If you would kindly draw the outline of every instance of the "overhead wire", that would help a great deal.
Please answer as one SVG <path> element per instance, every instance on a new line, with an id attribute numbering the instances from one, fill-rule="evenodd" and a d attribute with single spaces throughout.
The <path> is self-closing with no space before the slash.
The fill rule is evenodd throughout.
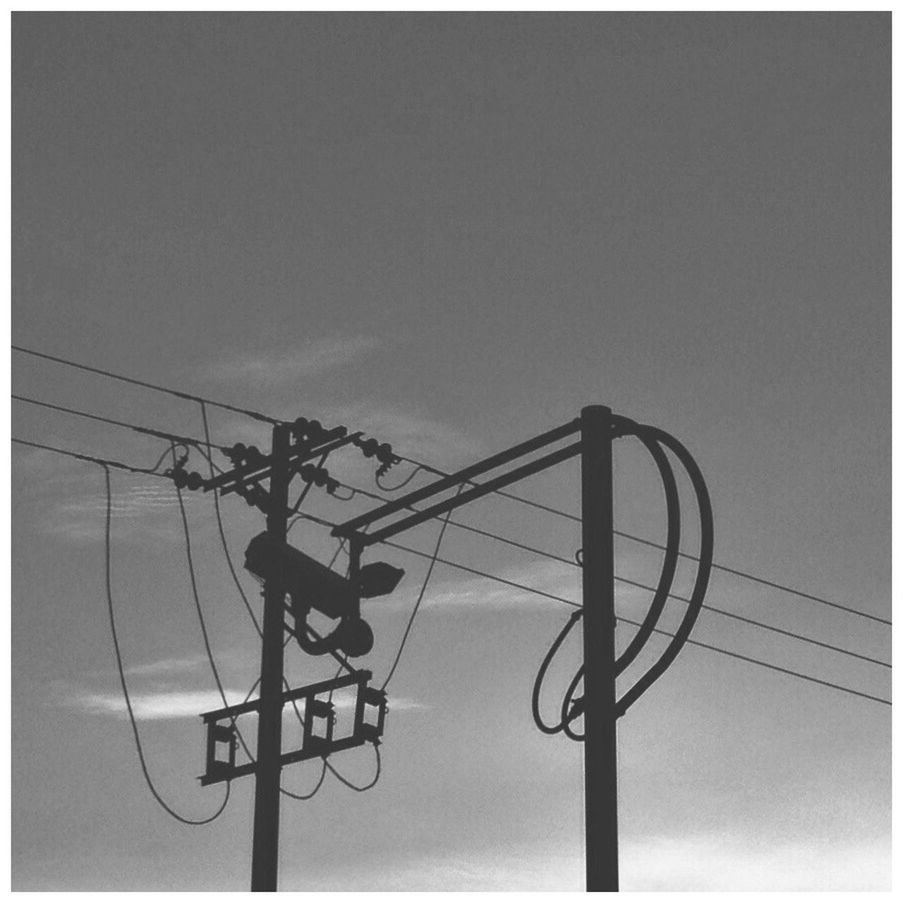
<path id="1" fill-rule="evenodd" d="M 111 539 L 112 491 L 109 468 L 106 464 L 100 463 L 104 470 L 107 500 L 105 526 L 105 577 L 109 622 L 113 641 L 118 673 L 134 738 L 135 745 L 144 779 L 153 797 L 168 814 L 179 822 L 191 826 L 198 826 L 211 823 L 221 815 L 230 799 L 231 783 L 227 782 L 225 796 L 219 808 L 209 817 L 198 819 L 192 819 L 182 815 L 173 809 L 160 795 L 149 773 L 125 676 L 115 619 L 112 591 L 111 570 Z"/>
<path id="2" fill-rule="evenodd" d="M 892 627 L 892 620 L 859 609 L 829 600 L 817 595 L 793 588 L 779 582 L 757 576 L 742 570 L 713 562 L 712 568 L 818 603 Z M 554 514 L 577 523 L 582 523 L 582 517 L 501 489 L 493 489 L 492 493 L 528 506 Z M 623 538 L 662 550 L 666 547 L 652 540 L 624 531 L 616 529 L 612 533 Z M 425 471 L 443 477 L 449 477 L 449 473 L 409 457 L 397 456 L 402 460 L 414 465 Z M 690 553 L 680 552 L 680 557 L 695 561 L 700 559 Z M 465 484 L 473 486 L 480 486 L 478 482 L 466 479 Z"/>
<path id="3" fill-rule="evenodd" d="M 875 658 L 752 618 L 729 611 L 704 602 L 700 607 L 715 614 L 796 639 L 806 643 L 824 648 L 883 667 L 890 668 L 891 664 Z M 470 533 L 494 539 L 505 544 L 581 570 L 581 565 L 573 560 L 459 521 L 446 519 L 448 525 Z M 385 502 L 389 500 L 382 496 L 360 487 L 342 483 L 345 488 L 377 501 Z M 655 588 L 628 578 L 615 574 L 614 579 L 618 582 L 654 592 Z M 669 592 L 668 597 L 689 605 L 690 599 L 676 593 Z M 407 506 L 412 510 L 418 510 L 411 506 Z M 656 548 L 666 548 L 656 544 Z M 440 514 L 435 519 L 440 520 Z"/>
<path id="4" fill-rule="evenodd" d="M 12 350 L 72 367 L 165 393 L 188 400 L 201 401 L 220 408 L 243 414 L 255 419 L 272 424 L 279 424 L 279 420 L 249 409 L 242 408 L 132 378 L 17 345 L 11 345 Z M 713 562 L 712 568 L 821 604 L 891 627 L 892 620 L 809 593 L 766 578 L 762 578 L 743 570 Z M 581 519 L 578 515 L 547 505 L 501 489 L 493 489 L 494 494 L 579 523 Z M 389 491 L 396 490 L 407 484 L 420 470 L 444 477 L 450 476 L 447 472 L 410 457 L 396 454 L 395 459 L 414 465 L 416 469 L 405 481 Z M 660 549 L 666 548 L 655 541 L 624 531 L 615 529 L 614 534 L 630 540 Z M 692 560 L 699 561 L 691 553 L 679 552 L 680 556 Z M 480 486 L 478 482 L 466 479 L 465 485 Z M 381 488 L 388 489 L 379 482 Z"/>
<path id="5" fill-rule="evenodd" d="M 580 604 L 566 598 L 453 561 L 436 556 L 436 562 L 509 586 L 552 600 L 576 609 L 581 608 Z M 688 638 L 687 643 L 711 649 L 764 667 L 847 692 L 889 705 L 888 701 L 810 676 L 784 669 L 766 662 L 696 641 Z M 70 457 L 131 472 L 163 477 L 163 475 L 144 468 L 137 468 L 114 461 L 106 460 L 81 454 L 12 437 L 12 441 L 20 444 L 48 450 Z M 381 540 L 382 544 L 422 557 L 431 558 L 430 554 L 389 540 Z M 299 513 L 297 517 L 331 529 L 338 525 L 326 519 L 307 513 Z M 619 617 L 623 622 L 639 626 L 638 622 Z"/>
<path id="6" fill-rule="evenodd" d="M 129 465 L 113 460 L 91 456 L 15 437 L 11 437 L 11 442 L 25 446 L 53 452 L 76 459 L 137 474 L 164 477 L 157 470 L 163 459 L 169 455 L 169 449 L 165 452 L 153 467 L 147 468 Z"/>
<path id="7" fill-rule="evenodd" d="M 13 344 L 10 347 L 15 351 L 77 369 L 163 393 L 186 400 L 198 402 L 204 400 L 207 404 L 247 416 L 253 419 L 271 424 L 279 424 L 279 420 L 249 409 L 235 406 L 193 394 L 115 373 L 108 370 L 83 364 L 67 359 Z"/>
<path id="8" fill-rule="evenodd" d="M 344 776 L 330 763 L 325 759 L 323 760 L 326 768 L 343 784 L 347 787 L 357 792 L 364 792 L 373 788 L 379 780 L 381 775 L 381 759 L 379 741 L 373 741 L 372 745 L 375 752 L 376 762 L 375 774 L 371 781 L 363 786 L 356 785 Z"/>
<path id="9" fill-rule="evenodd" d="M 807 681 L 890 706 L 892 701 L 831 682 L 797 671 L 789 669 L 729 650 L 728 650 L 690 638 L 685 643 L 703 648 L 753 664 Z M 639 622 L 621 616 L 617 616 L 618 621 L 636 626 L 640 626 Z M 654 632 L 667 636 L 674 637 L 672 633 L 656 628 Z"/>
<path id="10" fill-rule="evenodd" d="M 381 687 L 384 692 L 393 675 L 400 661 L 415 619 L 423 599 L 433 571 L 449 519 L 451 512 L 446 512 L 435 546 L 433 554 L 430 559 L 428 568 L 417 599 L 410 616 L 390 670 Z M 458 493 L 464 488 L 460 487 Z"/>
<path id="11" fill-rule="evenodd" d="M 778 671 L 826 686 L 889 705 L 889 701 L 859 691 L 774 665 L 763 661 L 726 650 L 688 638 L 685 643 L 719 652 L 769 669 Z M 444 559 L 437 556 L 435 561 L 466 572 L 546 598 L 553 600 L 576 609 L 581 609 L 582 605 L 566 598 L 513 581 L 448 559 Z M 431 558 L 431 554 L 385 539 L 380 541 L 384 545 L 392 547 L 425 558 Z M 641 623 L 618 615 L 616 620 L 641 628 Z M 332 527 L 337 526 L 321 518 L 304 516 L 322 525 Z M 656 628 L 654 632 L 674 638 L 674 634 Z"/>
<path id="12" fill-rule="evenodd" d="M 198 591 L 191 544 L 190 531 L 181 488 L 175 485 L 183 529 L 191 589 L 208 662 L 218 691 L 224 707 L 228 709 L 229 705 L 214 657 Z M 236 717 L 232 716 L 230 720 L 235 731 L 236 736 L 249 758 L 253 761 L 253 757 L 236 722 Z M 175 452 L 173 447 L 173 459 L 175 463 Z"/>
<path id="13" fill-rule="evenodd" d="M 161 439 L 174 441 L 195 446 L 200 445 L 202 440 L 167 432 L 121 420 L 106 417 L 89 412 L 43 401 L 12 393 L 10 398 L 29 404 L 120 427 L 128 429 L 138 433 Z M 226 450 L 221 446 L 214 446 L 219 450 Z"/>
<path id="14" fill-rule="evenodd" d="M 252 608 L 245 592 L 238 578 L 226 540 L 221 511 L 218 488 L 213 488 L 213 496 L 215 513 L 221 545 L 230 575 L 256 631 L 258 636 L 262 637 L 262 629 Z M 205 440 L 208 451 L 213 447 L 210 440 L 210 432 L 207 411 L 207 405 L 205 401 L 199 401 L 202 418 Z M 214 475 L 214 465 L 212 457 L 208 457 L 209 471 L 212 479 Z"/>

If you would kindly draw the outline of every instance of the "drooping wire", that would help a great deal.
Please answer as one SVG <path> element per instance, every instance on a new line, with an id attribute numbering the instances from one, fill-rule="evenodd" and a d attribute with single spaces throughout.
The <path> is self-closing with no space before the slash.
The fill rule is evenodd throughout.
<path id="1" fill-rule="evenodd" d="M 211 405 L 242 414 L 270 424 L 277 424 L 281 421 L 260 413 L 138 380 L 16 345 L 11 345 L 12 350 L 122 381 L 194 401 L 205 401 Z M 891 620 L 805 592 L 766 578 L 762 578 L 740 569 L 713 562 L 712 568 L 821 604 L 892 627 Z M 579 523 L 582 518 L 571 513 L 523 497 L 501 489 L 494 489 L 493 494 L 554 514 Z M 450 476 L 447 472 L 412 458 L 395 454 L 394 461 L 404 461 L 421 470 L 443 477 Z M 660 543 L 624 531 L 614 530 L 615 535 L 659 549 L 665 549 Z M 696 560 L 692 554 L 680 552 L 681 557 Z M 477 486 L 481 484 L 468 479 L 464 485 Z M 408 483 L 407 479 L 402 484 L 390 488 L 395 491 Z M 381 488 L 388 489 L 381 482 L 377 481 Z"/>
<path id="2" fill-rule="evenodd" d="M 437 556 L 435 561 L 466 572 L 552 600 L 573 608 L 582 608 L 580 604 L 568 599 L 474 568 Z M 790 671 L 760 660 L 688 639 L 687 644 L 700 646 L 762 666 L 859 696 L 889 705 L 890 701 L 870 696 L 840 685 L 831 683 L 797 672 Z M 11 442 L 47 450 L 70 457 L 135 473 L 166 478 L 161 474 L 145 468 L 138 468 L 115 461 L 96 458 L 61 449 L 11 437 Z M 297 517 L 330 529 L 336 528 L 336 523 L 308 513 L 300 513 Z M 382 544 L 422 557 L 431 558 L 430 554 L 387 540 L 381 540 Z M 619 617 L 619 620 L 639 627 L 640 623 Z M 662 632 L 657 628 L 655 632 Z"/>
<path id="3" fill-rule="evenodd" d="M 306 801 L 313 798 L 322 786 L 327 770 L 327 760 L 323 756 L 321 767 L 320 775 L 313 789 L 306 794 L 299 794 L 280 788 L 282 793 L 294 799 L 301 801 Z M 298 710 L 294 700 L 291 701 L 300 724 L 303 726 L 304 722 Z M 341 665 L 334 674 L 333 680 L 337 679 L 343 669 Z M 328 695 L 328 702 L 332 702 L 334 688 L 331 688 Z M 287 683 L 284 679 L 285 686 L 288 687 Z"/>
<path id="4" fill-rule="evenodd" d="M 373 788 L 378 781 L 381 775 L 381 757 L 379 744 L 378 741 L 372 743 L 376 758 L 376 768 L 374 777 L 366 785 L 360 786 L 354 784 L 341 774 L 338 771 L 334 766 L 325 759 L 323 760 L 326 768 L 343 784 L 349 788 L 357 792 L 364 792 Z"/>
<path id="5" fill-rule="evenodd" d="M 297 801 L 307 801 L 313 798 L 319 791 L 323 784 L 328 766 L 325 757 L 322 761 L 319 776 L 313 788 L 308 793 L 300 793 L 292 791 L 280 786 L 280 793 L 288 797 Z"/>
<path id="6" fill-rule="evenodd" d="M 207 404 L 247 416 L 253 419 L 275 425 L 280 421 L 255 411 L 204 398 L 200 396 L 114 373 L 104 369 L 93 367 L 66 359 L 13 344 L 12 350 L 77 369 L 163 393 L 186 400 L 195 401 L 205 401 Z"/>
<path id="7" fill-rule="evenodd" d="M 155 787 L 148 770 L 127 685 L 115 621 L 113 602 L 111 576 L 111 538 L 112 492 L 109 467 L 101 462 L 105 475 L 106 495 L 107 499 L 105 529 L 105 579 L 109 620 L 116 658 L 117 668 L 142 772 L 146 783 L 153 797 L 168 814 L 179 822 L 191 826 L 197 826 L 209 824 L 221 815 L 229 801 L 231 789 L 231 782 L 227 782 L 225 796 L 220 806 L 211 816 L 201 819 L 191 819 L 181 815 L 166 803 Z"/>
<path id="8" fill-rule="evenodd" d="M 393 486 L 385 486 L 383 480 L 383 475 L 377 473 L 374 478 L 376 485 L 383 490 L 392 492 L 400 490 L 409 484 L 423 468 L 420 466 L 416 466 L 407 477 L 397 484 Z"/>
<path id="9" fill-rule="evenodd" d="M 450 512 L 446 512 L 428 568 L 427 572 L 420 590 L 419 594 L 408 621 L 394 660 L 387 676 L 380 689 L 385 690 L 399 663 L 416 616 L 423 599 L 432 573 L 437 560 L 438 553 L 448 524 Z M 462 486 L 456 495 L 462 491 Z"/>
<path id="10" fill-rule="evenodd" d="M 181 487 L 175 485 L 183 530 L 186 556 L 193 599 L 202 635 L 207 658 L 218 691 L 224 707 L 228 709 L 229 705 L 213 654 L 205 619 L 200 601 L 193 559 L 189 527 Z M 254 760 L 236 722 L 236 717 L 232 716 L 230 720 L 235 731 L 238 739 L 248 757 Z M 175 447 L 173 447 L 173 460 L 175 465 Z"/>
<path id="11" fill-rule="evenodd" d="M 221 512 L 218 489 L 213 488 L 213 497 L 218 531 L 225 559 L 233 582 L 242 600 L 244 606 L 253 624 L 258 636 L 262 637 L 262 630 L 238 577 L 234 566 L 225 535 Z M 211 447 L 209 425 L 206 408 L 206 402 L 199 401 L 201 411 L 206 446 L 209 454 Z M 212 456 L 208 458 L 211 480 L 214 476 L 214 466 Z"/>
<path id="12" fill-rule="evenodd" d="M 292 791 L 280 786 L 280 793 L 293 799 L 299 801 L 306 801 L 312 799 L 319 790 L 322 785 L 325 778 L 326 770 L 325 758 L 323 760 L 322 765 L 318 779 L 314 787 L 307 793 L 299 793 Z M 295 699 L 293 697 L 291 704 L 298 722 L 303 730 L 304 724 L 304 719 L 299 710 Z M 283 685 L 286 690 L 290 690 L 290 685 L 283 675 Z M 335 674 L 336 678 L 341 672 L 341 665 Z M 332 695 L 332 690 L 330 690 L 329 698 L 331 701 Z M 287 637 L 285 646 L 291 637 Z"/>

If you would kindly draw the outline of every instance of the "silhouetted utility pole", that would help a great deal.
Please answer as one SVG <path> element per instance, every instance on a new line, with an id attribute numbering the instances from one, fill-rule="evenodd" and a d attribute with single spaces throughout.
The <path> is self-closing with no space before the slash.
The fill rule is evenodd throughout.
<path id="1" fill-rule="evenodd" d="M 259 696 L 257 758 L 252 859 L 252 891 L 273 891 L 277 890 L 280 801 L 283 656 L 285 579 L 274 575 L 265 579 L 260 692 Z M 280 424 L 273 427 L 269 501 L 266 520 L 268 537 L 275 543 L 285 543 L 287 530 L 288 491 L 291 474 L 289 468 L 290 424 Z"/>
<path id="2" fill-rule="evenodd" d="M 581 412 L 583 607 L 584 691 L 584 746 L 586 890 L 591 891 L 618 891 L 617 776 L 616 746 L 615 637 L 612 466 L 612 412 L 607 406 L 585 406 Z"/>
<path id="3" fill-rule="evenodd" d="M 205 785 L 256 774 L 252 875 L 252 891 L 277 890 L 280 779 L 282 766 L 368 743 L 379 743 L 386 715 L 386 692 L 368 686 L 372 673 L 352 667 L 345 657 L 365 656 L 373 646 L 373 631 L 360 615 L 360 601 L 392 592 L 404 572 L 384 562 L 360 563 L 367 548 L 578 455 L 582 463 L 582 540 L 583 606 L 569 619 L 548 651 L 534 682 L 533 717 L 541 731 L 585 741 L 586 890 L 618 891 L 616 720 L 663 674 L 683 646 L 701 610 L 712 564 L 713 526 L 711 505 L 701 472 L 684 445 L 663 430 L 627 419 L 600 405 L 590 405 L 577 418 L 333 527 L 332 534 L 349 544 L 350 570 L 345 578 L 286 543 L 287 519 L 303 500 L 305 489 L 292 509 L 287 502 L 292 474 L 299 473 L 306 483 L 338 487 L 322 468 L 305 463 L 352 443 L 371 456 L 383 449 L 383 463 L 391 461 L 391 449 L 340 427 L 330 431 L 304 418 L 274 427 L 270 457 L 239 444 L 226 451 L 236 468 L 207 479 L 176 466 L 170 473 L 177 486 L 238 493 L 267 514 L 267 530 L 250 541 L 244 566 L 265 583 L 260 699 L 202 714 L 208 728 Z M 661 575 L 650 607 L 626 649 L 616 659 L 615 640 L 612 446 L 615 437 L 637 437 L 656 462 L 666 498 L 668 533 Z M 667 451 L 680 462 L 693 487 L 700 518 L 700 546 L 695 583 L 682 619 L 668 646 L 618 700 L 615 678 L 636 659 L 654 630 L 671 590 L 680 544 L 680 503 Z M 569 630 L 583 617 L 583 661 L 562 701 L 560 722 L 550 725 L 541 717 L 539 702 L 545 674 Z M 286 610 L 290 610 L 295 626 L 287 628 L 307 655 L 332 655 L 350 673 L 283 693 L 283 646 Z M 257 760 L 236 765 L 237 717 L 255 711 L 259 714 Z M 282 705 L 299 700 L 304 704 L 302 747 L 281 752 Z M 332 690 L 351 685 L 357 687 L 353 728 L 348 735 L 336 736 Z M 323 637 L 306 621 L 312 607 L 340 624 Z M 570 726 L 582 715 L 584 728 L 582 736 Z M 577 434 L 578 441 L 546 451 Z M 225 743 L 227 760 L 216 758 Z M 574 696 L 582 679 L 583 697 Z M 434 501 L 454 488 L 454 496 Z M 532 459 L 507 468 L 526 455 Z M 269 478 L 269 492 L 258 484 Z"/>

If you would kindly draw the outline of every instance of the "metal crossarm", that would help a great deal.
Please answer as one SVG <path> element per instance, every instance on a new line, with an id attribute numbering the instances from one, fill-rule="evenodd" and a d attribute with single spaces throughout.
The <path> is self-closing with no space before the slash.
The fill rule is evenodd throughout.
<path id="1" fill-rule="evenodd" d="M 235 468 L 206 481 L 202 485 L 203 490 L 219 489 L 223 495 L 234 491 L 240 486 L 249 482 L 257 482 L 271 476 L 271 456 L 262 456 L 259 460 Z M 329 442 L 322 442 L 313 448 L 300 444 L 291 449 L 293 455 L 288 462 L 291 470 L 317 457 L 335 450 L 353 442 L 361 433 L 338 437 Z"/>
<path id="2" fill-rule="evenodd" d="M 472 478 L 580 431 L 580 420 L 576 419 L 563 425 L 487 458 L 371 511 L 358 516 L 333 528 L 333 536 L 350 537 L 362 528 L 436 494 L 457 486 Z M 496 489 L 578 454 L 581 446 L 577 443 L 539 459 L 513 471 L 458 495 L 453 499 L 438 504 L 375 533 L 358 536 L 364 545 L 368 545 L 457 507 Z"/>

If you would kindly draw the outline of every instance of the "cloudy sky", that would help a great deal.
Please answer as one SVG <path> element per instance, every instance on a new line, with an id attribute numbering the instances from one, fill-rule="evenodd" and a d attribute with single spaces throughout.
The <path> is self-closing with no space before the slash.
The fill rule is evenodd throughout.
<path id="1" fill-rule="evenodd" d="M 890 615 L 890 14 L 52 14 L 13 15 L 13 343 L 280 417 L 308 416 L 366 431 L 405 454 L 447 468 L 463 465 L 572 418 L 593 402 L 673 432 L 693 450 L 708 480 L 715 509 L 717 561 L 889 619 Z M 310 802 L 283 801 L 280 888 L 287 890 L 575 890 L 583 887 L 582 748 L 538 733 L 529 715 L 532 674 L 570 610 L 562 604 L 438 564 L 391 690 L 380 783 L 358 795 L 330 776 Z M 890 889 L 890 707 L 690 647 L 619 724 L 622 888 L 637 890 Z M 249 881 L 253 779 L 237 781 L 224 816 L 208 827 L 182 827 L 160 810 L 144 785 L 118 685 L 104 592 L 104 485 L 98 466 L 16 446 L 12 466 L 12 875 L 16 890 L 245 890 Z M 191 595 L 178 502 L 166 480 L 113 473 L 113 588 L 123 654 L 149 768 L 163 798 L 188 818 L 212 815 L 224 789 L 198 786 L 205 751 L 198 713 L 219 705 Z M 202 435 L 198 405 L 13 353 L 14 393 L 190 436 Z M 258 638 L 227 572 L 209 496 L 186 498 L 199 593 L 227 694 L 243 699 L 259 669 Z M 709 603 L 889 661 L 888 627 L 720 572 L 712 580 Z M 704 613 L 696 639 L 889 699 L 888 669 Z M 13 436 L 149 467 L 166 448 L 147 436 L 14 402 Z M 579 572 L 562 564 L 449 527 L 441 556 L 571 599 L 579 599 Z M 577 523 L 493 496 L 470 506 L 458 519 L 570 559 L 580 542 Z M 640 446 L 625 440 L 616 448 L 616 527 L 661 541 L 664 531 L 660 494 Z M 384 677 L 427 568 L 422 558 L 383 548 L 378 555 L 408 571 L 393 597 L 368 603 L 377 643 L 365 664 Z M 523 483 L 517 492 L 566 511 L 579 511 L 579 468 L 569 463 Z M 262 520 L 231 495 L 222 501 L 226 535 L 237 562 Z M 618 574 L 643 582 L 656 579 L 656 551 L 618 540 Z M 215 441 L 268 441 L 260 423 L 211 409 Z M 290 540 L 326 562 L 336 547 L 322 528 L 299 522 Z M 373 504 L 360 496 L 342 504 L 312 492 L 307 510 L 339 521 Z M 334 765 L 361 784 L 374 773 L 372 749 L 337 754 Z M 296 686 L 330 671 L 289 646 L 287 673 Z M 368 462 L 336 455 L 335 472 L 375 490 Z M 317 781 L 316 764 L 287 768 L 283 784 L 299 794 Z M 618 612 L 636 618 L 648 599 L 619 585 Z M 430 551 L 439 526 L 415 529 L 403 542 Z M 561 678 L 578 663 L 576 643 L 564 649 Z M 257 608 L 256 584 L 242 571 L 244 588 Z"/>

